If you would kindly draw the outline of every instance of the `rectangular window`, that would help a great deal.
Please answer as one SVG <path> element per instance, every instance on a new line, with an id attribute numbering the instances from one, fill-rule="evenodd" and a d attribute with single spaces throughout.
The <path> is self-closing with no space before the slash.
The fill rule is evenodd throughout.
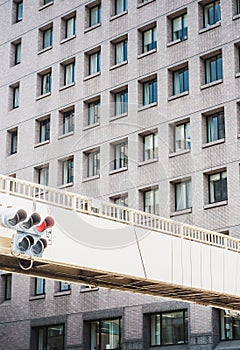
<path id="1" fill-rule="evenodd" d="M 62 184 L 64 185 L 69 183 L 73 183 L 74 179 L 74 162 L 73 158 L 69 159 L 68 159 L 62 162 Z"/>
<path id="2" fill-rule="evenodd" d="M 115 64 L 119 64 L 128 60 L 128 39 L 124 40 L 115 44 Z"/>
<path id="3" fill-rule="evenodd" d="M 121 143 L 114 145 L 114 170 L 120 169 L 128 166 L 128 146 L 127 142 L 122 142 L 124 143 Z"/>
<path id="4" fill-rule="evenodd" d="M 74 131 L 74 109 L 64 112 L 63 113 L 63 134 L 66 134 Z"/>
<path id="5" fill-rule="evenodd" d="M 19 1 L 21 2 L 17 2 L 16 5 L 16 22 L 18 22 L 22 20 L 23 18 L 23 1 Z"/>
<path id="6" fill-rule="evenodd" d="M 52 32 L 52 27 L 48 29 L 47 29 L 42 32 L 42 36 L 43 40 L 42 45 L 42 49 L 44 49 L 52 46 L 52 36 L 53 30 Z"/>
<path id="7" fill-rule="evenodd" d="M 176 95 L 185 92 L 189 91 L 189 79 L 188 72 L 188 68 L 187 66 L 183 68 L 175 71 L 173 71 L 173 95 Z"/>
<path id="8" fill-rule="evenodd" d="M 190 129 L 190 122 L 186 122 L 175 126 L 174 131 L 174 151 L 176 152 L 184 150 L 189 149 L 191 148 Z"/>
<path id="9" fill-rule="evenodd" d="M 44 186 L 48 186 L 49 180 L 49 166 L 45 166 L 43 167 L 38 169 L 38 182 L 39 184 Z"/>
<path id="10" fill-rule="evenodd" d="M 97 52 L 93 54 L 89 55 L 89 75 L 92 75 L 97 73 L 100 72 L 101 62 L 101 54 L 99 50 L 98 52 Z"/>
<path id="11" fill-rule="evenodd" d="M 219 310 L 220 314 L 221 332 L 221 340 L 240 340 L 240 313 L 238 312 L 227 312 L 224 310 Z"/>
<path id="12" fill-rule="evenodd" d="M 51 92 L 51 85 L 52 81 L 51 80 L 51 72 L 41 75 L 41 95 L 43 95 Z"/>
<path id="13" fill-rule="evenodd" d="M 66 19 L 65 24 L 65 38 L 69 38 L 75 35 L 76 33 L 76 18 L 74 17 L 70 17 L 72 18 Z"/>
<path id="14" fill-rule="evenodd" d="M 122 323 L 121 318 L 116 318 L 118 319 L 108 319 L 104 320 L 92 321 L 90 325 L 91 339 L 91 350 L 100 349 L 107 349 L 112 350 L 119 349 L 121 348 L 122 328 Z"/>
<path id="15" fill-rule="evenodd" d="M 158 188 L 154 188 L 156 189 L 147 190 L 143 192 L 143 210 L 148 213 L 154 214 L 158 214 L 159 212 L 159 200 L 158 195 L 159 197 L 159 192 Z"/>
<path id="16" fill-rule="evenodd" d="M 49 3 L 53 3 L 53 0 L 44 0 L 43 3 L 45 5 Z"/>
<path id="17" fill-rule="evenodd" d="M 222 54 L 218 54 L 220 55 L 217 55 L 205 60 L 205 82 L 206 84 L 209 83 L 219 80 L 223 79 L 222 62 Z"/>
<path id="18" fill-rule="evenodd" d="M 66 291 L 70 291 L 71 289 L 71 285 L 69 283 L 65 282 L 61 282 L 63 281 L 59 282 L 59 291 L 61 292 Z"/>
<path id="19" fill-rule="evenodd" d="M 164 312 L 159 314 L 151 315 L 150 321 L 151 339 L 151 346 L 162 346 L 184 344 L 188 344 L 188 317 L 187 310 L 180 311 Z"/>
<path id="20" fill-rule="evenodd" d="M 147 105 L 149 104 L 156 103 L 157 101 L 157 79 L 153 79 L 155 80 L 148 81 L 144 83 L 143 84 L 143 105 Z"/>
<path id="21" fill-rule="evenodd" d="M 115 93 L 115 116 L 120 115 L 128 112 L 128 88 L 117 93 Z"/>
<path id="22" fill-rule="evenodd" d="M 90 177 L 99 175 L 100 171 L 100 152 L 98 149 L 97 151 L 91 152 L 87 154 L 87 160 L 88 166 L 87 177 Z"/>
<path id="23" fill-rule="evenodd" d="M 115 0 L 115 15 L 116 15 L 128 10 L 128 0 Z"/>
<path id="24" fill-rule="evenodd" d="M 43 142 L 50 140 L 50 118 L 42 120 L 39 121 L 39 141 L 40 143 Z"/>
<path id="25" fill-rule="evenodd" d="M 93 7 L 89 9 L 89 26 L 91 27 L 93 26 L 101 23 L 101 6 L 100 4 L 98 5 Z"/>
<path id="26" fill-rule="evenodd" d="M 222 172 L 221 172 L 209 175 L 209 204 L 214 203 L 222 201 L 227 200 L 228 197 L 227 192 L 227 173 L 228 172 L 224 171 Z"/>
<path id="27" fill-rule="evenodd" d="M 172 39 L 173 41 L 177 40 L 181 40 L 182 41 L 186 39 L 187 39 L 188 33 L 187 14 L 184 14 L 180 16 L 173 19 L 172 22 Z"/>
<path id="28" fill-rule="evenodd" d="M 154 133 L 153 133 L 143 136 L 143 161 L 146 161 L 152 159 L 157 158 L 158 154 L 157 135 Z"/>
<path id="29" fill-rule="evenodd" d="M 207 27 L 215 24 L 221 20 L 221 15 L 220 0 L 216 0 L 209 3 L 204 6 L 203 7 L 204 28 L 208 28 Z"/>
<path id="30" fill-rule="evenodd" d="M 34 294 L 37 295 L 41 295 L 45 294 L 45 279 L 43 278 L 35 278 L 35 290 Z"/>
<path id="31" fill-rule="evenodd" d="M 10 155 L 17 153 L 18 136 L 18 129 L 14 129 L 14 130 L 9 131 L 10 139 Z"/>
<path id="32" fill-rule="evenodd" d="M 21 63 L 21 42 L 18 43 L 17 43 L 13 46 L 15 47 L 15 51 L 14 64 L 16 65 L 20 63 Z"/>
<path id="33" fill-rule="evenodd" d="M 13 103 L 12 105 L 13 109 L 18 108 L 19 106 L 19 84 L 18 86 L 12 87 L 13 99 Z"/>
<path id="34" fill-rule="evenodd" d="M 10 274 L 8 274 L 4 276 L 5 280 L 4 296 L 4 300 L 11 300 L 12 288 L 12 275 Z"/>
<path id="35" fill-rule="evenodd" d="M 115 198 L 114 197 L 114 202 L 116 205 L 125 206 L 123 207 L 128 207 L 128 195 L 122 195 L 122 196 Z"/>
<path id="36" fill-rule="evenodd" d="M 128 217 L 128 212 L 124 210 L 124 208 L 113 207 L 112 210 L 112 212 L 117 219 L 122 220 L 126 220 Z M 128 207 L 128 195 L 126 194 L 127 195 L 122 195 L 118 197 L 113 198 L 114 204 L 124 207 Z"/>
<path id="37" fill-rule="evenodd" d="M 75 62 L 72 62 L 72 63 L 64 65 L 64 86 L 71 84 L 75 82 Z"/>
<path id="38" fill-rule="evenodd" d="M 240 14 L 240 0 L 236 0 L 236 4 L 237 14 Z"/>
<path id="39" fill-rule="evenodd" d="M 185 181 L 178 183 L 175 184 L 175 210 L 177 211 L 187 209 L 192 207 L 192 202 L 191 185 L 191 181 L 189 180 L 187 181 Z"/>
<path id="40" fill-rule="evenodd" d="M 65 332 L 64 325 L 59 325 L 46 326 L 38 327 L 37 330 L 37 350 L 53 349 L 64 350 L 64 334 Z"/>
<path id="41" fill-rule="evenodd" d="M 207 142 L 213 142 L 225 138 L 225 132 L 224 113 L 222 112 L 220 112 L 213 115 L 207 116 Z"/>
<path id="42" fill-rule="evenodd" d="M 156 30 L 156 27 L 149 29 L 143 32 L 143 53 L 150 51 L 157 48 Z"/>
<path id="43" fill-rule="evenodd" d="M 101 99 L 97 100 L 88 104 L 88 125 L 92 125 L 99 122 L 100 118 L 100 100 Z"/>

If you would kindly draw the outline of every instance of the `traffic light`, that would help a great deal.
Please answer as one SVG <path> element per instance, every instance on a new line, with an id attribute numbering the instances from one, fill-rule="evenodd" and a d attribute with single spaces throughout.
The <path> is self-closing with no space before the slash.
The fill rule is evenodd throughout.
<path id="1" fill-rule="evenodd" d="M 27 220 L 27 212 L 23 209 L 19 209 L 16 213 L 10 214 L 2 215 L 2 224 L 7 227 L 13 229 L 17 231 L 13 238 L 11 246 L 12 253 L 17 254 L 24 254 L 33 257 L 42 257 L 43 251 L 47 246 L 47 242 L 43 235 L 47 229 L 51 228 L 54 224 L 54 219 L 48 215 L 41 223 L 41 218 L 39 214 L 35 213 L 31 214 Z"/>

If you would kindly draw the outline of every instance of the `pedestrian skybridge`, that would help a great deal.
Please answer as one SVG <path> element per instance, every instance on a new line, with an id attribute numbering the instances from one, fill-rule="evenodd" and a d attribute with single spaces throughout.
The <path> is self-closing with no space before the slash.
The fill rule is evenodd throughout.
<path id="1" fill-rule="evenodd" d="M 10 177 L 0 175 L 0 214 L 24 208 L 28 213 L 37 212 L 42 215 L 50 215 L 55 219 L 55 225 L 47 235 L 48 246 L 44 251 L 42 258 L 30 258 L 25 255 L 16 255 L 11 252 L 11 246 L 12 236 L 17 232 L 0 224 L 0 270 L 5 271 L 26 274 L 32 276 L 50 278 L 58 280 L 140 293 L 181 300 L 228 309 L 240 310 L 240 240 L 218 233 L 178 222 L 147 213 L 82 196 L 77 194 L 24 181 Z M 32 267 L 28 268 L 30 259 L 34 261 Z"/>

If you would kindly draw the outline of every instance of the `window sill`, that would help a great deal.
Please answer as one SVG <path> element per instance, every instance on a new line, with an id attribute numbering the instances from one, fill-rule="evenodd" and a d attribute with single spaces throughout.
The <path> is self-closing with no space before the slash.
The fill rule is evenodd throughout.
<path id="1" fill-rule="evenodd" d="M 38 9 L 40 11 L 52 5 L 53 5 L 54 2 L 52 1 L 42 6 Z"/>
<path id="2" fill-rule="evenodd" d="M 123 62 L 116 64 L 110 67 L 110 70 L 113 70 L 125 65 L 128 64 L 128 61 L 123 61 Z"/>
<path id="3" fill-rule="evenodd" d="M 234 20 L 240 19 L 240 14 L 236 14 L 231 18 Z"/>
<path id="4" fill-rule="evenodd" d="M 86 288 L 82 289 L 84 288 L 80 289 L 80 293 L 84 293 L 97 291 L 100 289 L 97 287 L 89 287 L 91 288 Z"/>
<path id="5" fill-rule="evenodd" d="M 83 179 L 82 182 L 83 183 L 98 179 L 100 178 L 100 175 L 93 175 L 95 176 L 88 177 Z"/>
<path id="6" fill-rule="evenodd" d="M 60 140 L 64 138 L 66 138 L 70 136 L 74 135 L 74 131 L 71 131 L 69 132 L 61 135 L 57 138 Z"/>
<path id="7" fill-rule="evenodd" d="M 100 126 L 100 122 L 98 122 L 88 125 L 84 126 L 83 129 L 84 131 L 87 130 L 94 128 L 98 126 Z"/>
<path id="8" fill-rule="evenodd" d="M 235 78 L 239 78 L 240 76 L 240 72 L 238 72 L 235 74 Z"/>
<path id="9" fill-rule="evenodd" d="M 184 209 L 177 211 L 175 211 L 170 213 L 170 217 L 176 216 L 183 215 L 187 214 L 192 213 L 192 208 L 186 208 L 188 209 Z"/>
<path id="10" fill-rule="evenodd" d="M 137 59 L 140 59 L 146 56 L 153 54 L 157 52 L 157 51 L 156 47 L 155 49 L 153 49 L 149 51 L 142 53 L 137 56 Z"/>
<path id="11" fill-rule="evenodd" d="M 157 158 L 153 158 L 148 160 L 143 161 L 138 164 L 139 167 L 154 163 L 158 162 L 159 159 Z"/>
<path id="12" fill-rule="evenodd" d="M 51 95 L 51 92 L 49 92 L 47 93 L 36 97 L 36 100 L 38 100 L 42 99 Z"/>
<path id="13" fill-rule="evenodd" d="M 35 300 L 41 300 L 46 298 L 46 294 L 40 294 L 42 295 L 38 295 L 30 296 L 29 299 L 30 301 Z"/>
<path id="14" fill-rule="evenodd" d="M 116 14 L 110 17 L 110 21 L 114 20 L 123 16 L 129 13 L 128 12 L 127 10 L 125 11 L 124 11 L 118 14 Z"/>
<path id="15" fill-rule="evenodd" d="M 54 46 L 50 46 L 45 48 L 44 48 L 37 52 L 39 53 L 36 54 L 40 55 L 52 49 L 53 47 Z"/>
<path id="16" fill-rule="evenodd" d="M 156 0 L 148 0 L 142 3 L 139 3 L 137 6 L 137 8 L 140 8 L 146 5 L 155 1 Z"/>
<path id="17" fill-rule="evenodd" d="M 15 158 L 13 157 L 17 155 L 17 152 L 13 153 L 12 153 L 8 155 L 8 159 L 11 158 Z"/>
<path id="18" fill-rule="evenodd" d="M 187 37 L 185 37 L 185 38 L 181 40 L 182 39 L 179 39 L 172 41 L 168 43 L 167 42 L 167 47 L 170 47 L 185 41 L 189 38 Z"/>
<path id="19" fill-rule="evenodd" d="M 65 85 L 59 88 L 59 91 L 62 91 L 71 87 L 75 86 L 75 82 L 72 82 L 72 83 Z"/>
<path id="20" fill-rule="evenodd" d="M 90 75 L 87 76 L 82 80 L 86 81 L 101 75 L 101 72 L 97 72 L 97 73 Z"/>
<path id="21" fill-rule="evenodd" d="M 34 145 L 34 148 L 36 148 L 50 143 L 50 140 L 45 140 L 47 141 L 40 142 Z"/>
<path id="22" fill-rule="evenodd" d="M 94 25 L 85 29 L 84 32 L 85 33 L 87 33 L 101 26 L 101 23 L 98 23 Z"/>
<path id="23" fill-rule="evenodd" d="M 122 167 L 122 168 L 111 170 L 109 173 L 109 175 L 112 175 L 118 173 L 123 172 L 128 170 L 128 167 Z"/>
<path id="24" fill-rule="evenodd" d="M 74 183 L 72 182 L 58 186 L 58 189 L 62 189 L 70 187 L 72 187 Z"/>
<path id="25" fill-rule="evenodd" d="M 189 91 L 185 91 L 183 92 L 178 94 L 168 97 L 168 100 L 169 102 L 182 97 L 189 95 Z"/>
<path id="26" fill-rule="evenodd" d="M 71 294 L 71 290 L 65 290 L 67 291 L 62 291 L 56 292 L 54 293 L 54 297 L 58 297 L 62 296 L 69 295 Z"/>
<path id="27" fill-rule="evenodd" d="M 138 110 L 138 112 L 143 111 L 150 108 L 157 106 L 157 102 L 155 102 L 153 103 L 139 107 Z"/>
<path id="28" fill-rule="evenodd" d="M 76 38 L 76 35 L 73 35 L 70 37 L 65 38 L 60 41 L 60 44 L 63 44 Z"/>
<path id="29" fill-rule="evenodd" d="M 199 88 L 202 90 L 219 84 L 223 83 L 223 81 L 224 80 L 220 79 L 203 85 Z"/>
<path id="30" fill-rule="evenodd" d="M 202 148 L 205 148 L 220 144 L 224 143 L 225 142 L 225 138 L 223 138 L 215 141 L 204 143 L 202 146 Z"/>
<path id="31" fill-rule="evenodd" d="M 129 116 L 128 115 L 128 113 L 123 113 L 118 115 L 112 116 L 110 117 L 109 121 L 114 121 L 121 118 Z"/>
<path id="32" fill-rule="evenodd" d="M 200 29 L 199 32 L 199 34 L 201 34 L 213 29 L 217 28 L 217 27 L 221 26 L 221 22 L 218 22 L 212 25 L 209 25 L 208 27 Z"/>
<path id="33" fill-rule="evenodd" d="M 206 210 L 204 209 L 209 209 L 217 207 L 224 206 L 228 204 L 228 201 L 226 200 L 222 201 L 217 202 L 204 205 L 203 209 Z"/>
<path id="34" fill-rule="evenodd" d="M 169 156 L 169 158 L 171 158 L 185 154 L 190 153 L 191 149 L 185 149 L 183 150 L 182 150 L 170 153 Z"/>

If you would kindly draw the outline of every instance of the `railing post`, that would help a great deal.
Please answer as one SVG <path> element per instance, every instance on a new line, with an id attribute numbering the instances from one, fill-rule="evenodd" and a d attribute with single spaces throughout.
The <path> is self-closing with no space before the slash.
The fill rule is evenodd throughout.
<path id="1" fill-rule="evenodd" d="M 9 195 L 10 193 L 11 180 L 9 179 L 4 180 L 6 181 L 6 194 Z"/>
<path id="2" fill-rule="evenodd" d="M 77 196 L 73 194 L 72 199 L 72 210 L 75 211 L 76 211 L 77 207 Z"/>

